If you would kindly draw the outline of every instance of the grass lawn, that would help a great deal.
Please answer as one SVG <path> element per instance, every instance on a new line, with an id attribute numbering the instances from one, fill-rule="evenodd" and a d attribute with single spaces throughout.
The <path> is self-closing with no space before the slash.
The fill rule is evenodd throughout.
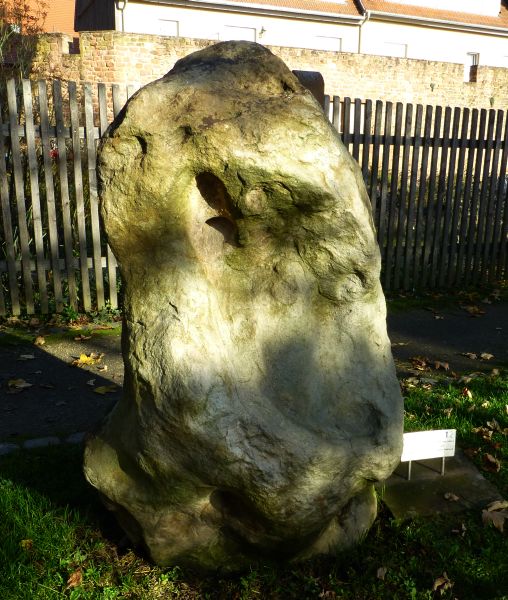
<path id="1" fill-rule="evenodd" d="M 233 577 L 203 576 L 177 568 L 166 570 L 155 568 L 138 552 L 129 547 L 116 525 L 84 480 L 81 471 L 81 449 L 73 445 L 17 453 L 0 458 L 0 600 L 70 598 L 75 600 L 124 598 L 141 599 L 171 598 L 278 599 L 404 599 L 409 598 L 508 599 L 508 511 L 497 511 L 496 525 L 482 522 L 482 510 L 399 522 L 392 518 L 381 500 L 379 515 L 369 534 L 360 545 L 342 556 L 323 558 L 296 565 L 256 564 L 248 572 Z M 508 370 L 490 375 L 451 377 L 441 371 L 406 378 L 402 382 L 406 412 L 406 431 L 442 428 L 457 428 L 459 446 L 467 452 L 486 477 L 508 498 Z"/>

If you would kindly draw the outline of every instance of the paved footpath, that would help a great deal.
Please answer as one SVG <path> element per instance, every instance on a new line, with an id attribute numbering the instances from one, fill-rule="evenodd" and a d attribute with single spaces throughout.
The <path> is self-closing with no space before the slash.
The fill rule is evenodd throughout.
<path id="1" fill-rule="evenodd" d="M 48 342 L 42 346 L 35 346 L 28 340 L 24 343 L 9 343 L 4 332 L 0 331 L 0 453 L 24 444 L 28 447 L 66 441 L 79 441 L 85 432 L 95 429 L 120 396 L 123 379 L 123 366 L 120 348 L 120 327 L 106 335 L 101 335 L 99 330 L 89 339 L 74 340 L 72 336 L 64 340 L 51 341 L 51 335 L 47 336 Z M 508 302 L 502 302 L 490 305 L 480 305 L 485 314 L 475 317 L 458 306 L 440 311 L 416 309 L 393 312 L 388 318 L 388 328 L 398 369 L 403 372 L 410 358 L 418 356 L 434 361 L 448 362 L 452 371 L 460 372 L 489 371 L 493 368 L 508 368 Z M 79 367 L 70 365 L 81 354 L 93 353 L 104 354 L 98 363 Z M 488 360 L 479 358 L 483 352 L 494 357 Z M 470 359 L 465 353 L 476 354 L 478 359 Z M 12 380 L 21 380 L 18 387 L 12 384 Z M 32 385 L 25 387 L 22 381 Z"/>

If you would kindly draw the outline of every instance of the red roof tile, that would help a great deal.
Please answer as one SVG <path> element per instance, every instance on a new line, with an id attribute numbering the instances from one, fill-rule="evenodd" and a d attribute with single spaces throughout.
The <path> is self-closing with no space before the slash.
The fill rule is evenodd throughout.
<path id="1" fill-rule="evenodd" d="M 508 9 L 505 2 L 502 2 L 499 17 L 493 17 L 478 15 L 456 11 L 445 10 L 414 6 L 381 0 L 361 0 L 366 10 L 391 14 L 399 16 L 404 16 L 422 18 L 438 21 L 451 21 L 457 23 L 487 27 L 495 27 L 508 29 Z"/>

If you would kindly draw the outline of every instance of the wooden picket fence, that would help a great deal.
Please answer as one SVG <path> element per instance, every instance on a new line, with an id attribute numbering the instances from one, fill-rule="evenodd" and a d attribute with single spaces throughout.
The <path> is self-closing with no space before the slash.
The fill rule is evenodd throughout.
<path id="1" fill-rule="evenodd" d="M 360 165 L 371 202 L 383 261 L 382 281 L 386 291 L 453 287 L 496 281 L 508 277 L 508 204 L 507 200 L 508 120 L 504 111 L 418 106 L 326 97 L 325 112 Z M 119 280 L 116 261 L 104 238 L 99 219 L 96 174 L 96 148 L 98 140 L 134 90 L 102 84 L 95 87 L 56 80 L 51 83 L 9 80 L 0 91 L 0 209 L 0 315 L 61 312 L 65 305 L 84 311 L 118 307 Z"/>

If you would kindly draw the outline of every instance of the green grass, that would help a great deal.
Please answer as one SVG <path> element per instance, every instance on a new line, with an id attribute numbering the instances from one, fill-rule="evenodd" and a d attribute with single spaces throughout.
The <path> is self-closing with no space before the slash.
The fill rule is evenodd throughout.
<path id="1" fill-rule="evenodd" d="M 122 534 L 85 482 L 81 472 L 81 450 L 73 445 L 14 454 L 0 459 L 0 598 L 7 600 L 69 598 L 76 600 L 121 598 L 132 599 L 276 599 L 429 599 L 438 598 L 468 600 L 508 598 L 508 535 L 482 523 L 481 510 L 402 521 L 393 520 L 382 502 L 378 518 L 364 541 L 357 547 L 341 556 L 317 559 L 296 565 L 253 564 L 250 571 L 233 577 L 203 576 L 177 568 L 162 570 L 150 564 L 138 550 L 134 551 L 122 543 Z M 504 496 L 508 498 L 508 435 L 495 431 L 489 441 L 472 430 L 478 427 L 490 428 L 496 421 L 500 429 L 508 428 L 508 373 L 494 377 L 479 377 L 470 381 L 442 381 L 425 390 L 426 384 L 405 387 L 407 430 L 456 427 L 460 446 L 478 451 L 474 459 L 481 469 L 485 452 L 494 455 L 502 465 L 498 472 L 484 472 Z M 447 589 L 433 591 L 434 582 L 445 573 L 453 585 Z M 71 577 L 77 585 L 67 585 Z"/>

